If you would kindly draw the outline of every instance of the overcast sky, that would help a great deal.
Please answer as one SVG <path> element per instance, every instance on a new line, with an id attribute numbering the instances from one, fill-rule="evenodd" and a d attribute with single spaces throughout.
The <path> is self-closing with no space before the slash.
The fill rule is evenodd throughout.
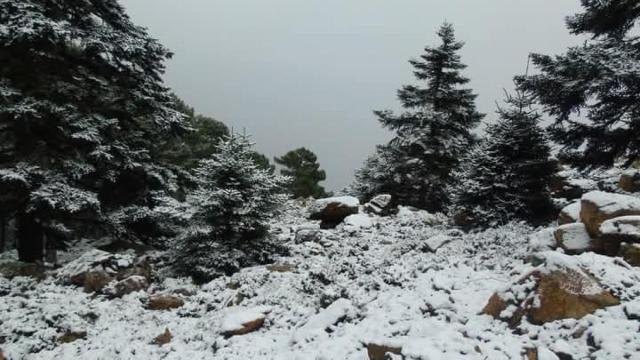
<path id="1" fill-rule="evenodd" d="M 564 28 L 564 17 L 579 10 L 579 0 L 270 0 L 122 0 L 134 22 L 145 27 L 176 55 L 167 65 L 166 83 L 200 113 L 214 117 L 239 130 L 244 128 L 252 135 L 258 150 L 272 157 L 301 146 L 307 147 L 316 153 L 328 176 L 325 186 L 332 190 L 340 189 L 351 181 L 354 171 L 374 149 L 375 145 L 387 141 L 391 134 L 380 127 L 372 113 L 376 109 L 398 109 L 396 91 L 401 85 L 414 82 L 408 60 L 421 54 L 425 45 L 436 43 L 435 32 L 444 20 L 454 23 L 458 38 L 467 43 L 462 52 L 463 60 L 469 67 L 465 72 L 478 96 L 477 107 L 488 115 L 486 121 L 495 118 L 495 101 L 501 101 L 504 88 L 511 88 L 513 75 L 524 72 L 529 51 L 554 54 L 579 41 Z"/>

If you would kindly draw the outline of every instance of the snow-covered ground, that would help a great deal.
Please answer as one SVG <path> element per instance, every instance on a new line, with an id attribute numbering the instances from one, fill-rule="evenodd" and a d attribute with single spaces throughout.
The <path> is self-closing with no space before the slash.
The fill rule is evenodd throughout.
<path id="1" fill-rule="evenodd" d="M 309 242 L 294 242 L 296 228 L 312 229 L 301 208 L 291 206 L 288 212 L 274 222 L 272 230 L 291 249 L 291 255 L 278 259 L 277 265 L 247 268 L 231 277 L 220 278 L 202 286 L 196 286 L 186 279 L 167 278 L 152 285 L 148 292 L 138 292 L 113 300 L 84 293 L 82 289 L 57 284 L 54 276 L 40 283 L 26 278 L 0 279 L 0 347 L 8 359 L 189 359 L 368 359 L 367 343 L 401 350 L 402 355 L 389 355 L 398 359 L 525 359 L 526 349 L 538 349 L 538 359 L 640 359 L 640 269 L 615 264 L 618 260 L 588 253 L 575 257 L 575 261 L 587 268 L 622 300 L 622 304 L 601 310 L 580 320 L 563 320 L 536 326 L 525 322 L 515 329 L 480 312 L 494 291 L 505 287 L 532 269 L 525 259 L 529 254 L 529 237 L 535 230 L 519 223 L 468 235 L 438 223 L 438 217 L 405 209 L 396 217 L 352 218 L 348 224 L 333 230 L 323 230 Z M 177 293 L 185 299 L 185 305 L 177 310 L 155 311 L 145 309 L 144 303 L 150 292 Z M 258 331 L 226 338 L 223 333 L 252 319 L 264 317 L 264 324 Z M 170 342 L 159 347 L 153 340 L 167 329 L 173 335 Z M 65 344 L 58 340 L 64 334 L 80 334 L 80 339 Z"/>

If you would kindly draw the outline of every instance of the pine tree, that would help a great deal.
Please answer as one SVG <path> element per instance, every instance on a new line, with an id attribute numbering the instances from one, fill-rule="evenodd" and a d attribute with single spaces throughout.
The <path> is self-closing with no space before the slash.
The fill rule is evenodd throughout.
<path id="1" fill-rule="evenodd" d="M 391 150 L 382 146 L 378 146 L 375 153 L 366 159 L 364 165 L 356 171 L 354 182 L 350 185 L 348 193 L 358 197 L 363 203 L 378 195 L 392 192 L 393 188 L 392 186 L 393 182 L 391 177 L 394 172 L 394 165 L 392 159 L 390 159 Z"/>
<path id="2" fill-rule="evenodd" d="M 489 125 L 486 138 L 469 152 L 454 175 L 457 180 L 456 184 L 452 185 L 453 203 L 451 211 L 457 224 L 465 226 L 496 226 L 512 220 L 522 220 L 535 224 L 539 224 L 550 219 L 554 211 L 549 192 L 549 186 L 555 173 L 556 165 L 550 158 L 550 149 L 544 132 L 538 125 L 541 116 L 531 109 L 532 99 L 519 93 L 515 96 L 506 95 L 507 108 L 498 108 L 499 119 L 496 124 Z"/>
<path id="3" fill-rule="evenodd" d="M 325 189 L 318 183 L 326 179 L 326 175 L 325 171 L 320 169 L 320 166 L 317 160 L 317 156 L 311 151 L 305 148 L 300 148 L 290 151 L 281 157 L 276 157 L 275 162 L 283 167 L 280 174 L 293 178 L 288 188 L 294 198 L 305 197 L 323 198 L 327 196 Z"/>
<path id="4" fill-rule="evenodd" d="M 459 73 L 466 68 L 458 53 L 464 45 L 455 39 L 453 25 L 445 23 L 437 33 L 442 43 L 437 47 L 427 47 L 420 59 L 409 61 L 415 70 L 414 75 L 418 80 L 426 82 L 426 87 L 408 85 L 399 90 L 398 97 L 406 111 L 398 116 L 389 111 L 379 111 L 375 112 L 383 126 L 396 132 L 396 137 L 384 148 L 391 153 L 386 156 L 393 159 L 394 166 L 392 179 L 394 183 L 389 186 L 391 192 L 399 203 L 418 207 L 433 211 L 442 211 L 449 200 L 445 190 L 447 184 L 451 181 L 450 174 L 474 139 L 470 131 L 484 116 L 476 111 L 474 101 L 476 97 L 469 88 L 464 87 L 470 80 Z"/>
<path id="5" fill-rule="evenodd" d="M 165 187 L 165 170 L 154 163 L 150 151 L 153 141 L 166 131 L 176 131 L 183 126 L 183 117 L 169 106 L 170 97 L 162 83 L 163 63 L 171 54 L 141 28 L 134 25 L 116 0 L 57 1 L 25 0 L 20 1 L 0 0 L 0 136 L 0 208 L 18 220 L 19 255 L 22 261 L 38 261 L 42 259 L 43 233 L 48 240 L 62 240 L 82 223 L 85 229 L 110 228 L 124 236 L 130 236 L 108 215 L 125 207 L 150 209 L 155 192 Z"/>
<path id="6" fill-rule="evenodd" d="M 236 271 L 241 267 L 266 261 L 274 246 L 267 239 L 263 239 L 268 229 L 268 223 L 279 206 L 286 201 L 285 189 L 288 178 L 271 174 L 268 170 L 262 169 L 254 162 L 252 146 L 247 137 L 236 134 L 222 141 L 210 159 L 202 160 L 195 170 L 195 174 L 199 188 L 188 196 L 187 200 L 195 210 L 190 229 L 177 239 L 173 254 L 176 270 L 180 273 L 191 276 L 198 281 L 207 281 L 219 275 Z"/>
<path id="7" fill-rule="evenodd" d="M 584 12 L 567 18 L 567 26 L 572 33 L 591 36 L 583 45 L 569 48 L 565 54 L 553 57 L 539 54 L 532 54 L 532 60 L 539 70 L 539 74 L 517 78 L 521 88 L 536 97 L 536 101 L 542 105 L 545 111 L 556 120 L 549 130 L 553 139 L 562 145 L 563 157 L 581 167 L 611 166 L 620 159 L 628 166 L 640 158 L 640 77 L 640 39 L 631 30 L 640 17 L 640 4 L 634 0 L 582 0 Z"/>

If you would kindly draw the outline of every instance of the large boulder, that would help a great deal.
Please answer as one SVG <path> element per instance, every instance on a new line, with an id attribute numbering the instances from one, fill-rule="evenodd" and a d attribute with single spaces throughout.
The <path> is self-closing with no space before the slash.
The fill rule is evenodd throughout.
<path id="1" fill-rule="evenodd" d="M 599 230 L 603 237 L 610 241 L 627 242 L 636 242 L 640 243 L 640 216 L 622 216 L 607 220 L 600 225 Z"/>
<path id="2" fill-rule="evenodd" d="M 566 206 L 560 211 L 558 219 L 558 225 L 561 225 L 578 222 L 580 219 L 580 211 L 581 205 L 580 201 L 576 201 Z"/>
<path id="3" fill-rule="evenodd" d="M 316 200 L 313 205 L 309 209 L 309 219 L 314 220 L 321 220 L 321 227 L 326 228 L 332 228 L 336 226 L 344 220 L 347 216 L 359 213 L 359 201 L 356 197 L 344 196 L 342 197 L 335 197 Z"/>
<path id="4" fill-rule="evenodd" d="M 640 191 L 640 171 L 636 170 L 629 170 L 622 173 L 619 179 L 618 187 L 624 191 L 634 193 Z"/>
<path id="5" fill-rule="evenodd" d="M 631 244 L 623 243 L 620 249 L 619 255 L 629 264 L 636 267 L 640 267 L 640 244 Z"/>
<path id="6" fill-rule="evenodd" d="M 374 197 L 369 202 L 364 205 L 364 209 L 366 212 L 381 216 L 386 216 L 391 215 L 397 212 L 397 207 L 393 206 L 392 196 L 387 194 L 382 194 Z"/>
<path id="7" fill-rule="evenodd" d="M 568 255 L 548 252 L 545 258 L 545 264 L 526 275 L 510 286 L 505 290 L 494 293 L 484 308 L 483 313 L 506 322 L 511 326 L 516 327 L 524 317 L 531 323 L 539 325 L 552 321 L 570 318 L 579 319 L 604 307 L 618 305 L 620 301 L 608 291 L 602 287 L 598 280 L 581 268 L 573 264 Z"/>
<path id="8" fill-rule="evenodd" d="M 144 276 L 133 275 L 125 279 L 112 283 L 108 286 L 103 289 L 103 292 L 112 298 L 119 298 L 131 293 L 146 290 L 149 286 L 149 284 Z"/>
<path id="9" fill-rule="evenodd" d="M 174 309 L 182 307 L 184 305 L 184 301 L 179 297 L 175 295 L 167 294 L 157 294 L 149 297 L 149 298 L 145 307 L 149 310 L 161 311 Z"/>
<path id="10" fill-rule="evenodd" d="M 610 193 L 599 191 L 593 191 L 583 195 L 581 202 L 580 219 L 584 224 L 591 237 L 595 238 L 601 236 L 600 225 L 607 220 L 622 216 L 635 215 L 640 215 L 640 198 L 626 195 Z"/>
<path id="11" fill-rule="evenodd" d="M 583 223 L 571 223 L 569 224 L 562 225 L 555 230 L 554 234 L 557 244 L 557 246 L 563 248 L 567 253 L 574 254 L 578 254 L 593 249 L 593 242 Z"/>

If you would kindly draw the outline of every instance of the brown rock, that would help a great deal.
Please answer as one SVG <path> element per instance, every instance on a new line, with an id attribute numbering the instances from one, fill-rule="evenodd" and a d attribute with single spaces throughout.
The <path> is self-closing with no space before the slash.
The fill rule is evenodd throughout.
<path id="1" fill-rule="evenodd" d="M 271 272 L 278 272 L 282 273 L 291 272 L 295 269 L 292 265 L 286 264 L 274 264 L 270 265 L 267 265 L 266 268 Z"/>
<path id="2" fill-rule="evenodd" d="M 317 200 L 309 209 L 309 219 L 314 220 L 321 220 L 321 227 L 326 228 L 332 228 L 336 226 L 349 215 L 356 214 L 359 212 L 359 202 L 356 198 L 345 196 L 347 197 L 337 197 L 321 199 Z"/>
<path id="3" fill-rule="evenodd" d="M 402 355 L 402 348 L 384 345 L 381 345 L 373 343 L 368 343 L 370 344 L 366 344 L 368 356 L 370 360 L 386 360 L 386 354 L 391 354 Z"/>
<path id="4" fill-rule="evenodd" d="M 525 315 L 532 324 L 541 324 L 557 320 L 569 318 L 579 319 L 588 314 L 605 307 L 619 304 L 619 300 L 601 287 L 596 279 L 586 273 L 568 268 L 550 271 L 536 270 L 525 276 L 515 284 L 520 290 L 507 290 L 504 297 L 497 293 L 492 296 L 483 310 L 484 313 L 507 322 L 513 327 L 517 326 Z M 516 305 L 516 310 L 506 314 L 502 312 L 511 305 Z M 526 289 L 524 296 L 517 296 L 523 285 Z M 539 299 L 539 303 L 534 304 L 534 298 Z M 507 301 L 504 299 L 520 299 Z"/>
<path id="5" fill-rule="evenodd" d="M 631 172 L 626 172 L 621 175 L 618 184 L 619 188 L 627 192 L 635 193 L 640 191 L 640 172 L 636 171 Z"/>
<path id="6" fill-rule="evenodd" d="M 60 336 L 57 340 L 58 343 L 70 343 L 80 339 L 85 339 L 87 335 L 86 331 L 75 332 L 69 331 L 64 334 L 64 335 Z"/>
<path id="7" fill-rule="evenodd" d="M 629 244 L 623 243 L 620 250 L 620 255 L 625 261 L 631 265 L 636 267 L 640 267 L 640 244 Z"/>
<path id="8" fill-rule="evenodd" d="M 83 283 L 84 291 L 88 293 L 95 292 L 100 292 L 108 283 L 112 281 L 111 276 L 104 271 L 92 271 L 83 274 L 84 276 Z"/>
<path id="9" fill-rule="evenodd" d="M 149 285 L 145 277 L 139 276 L 134 275 L 123 280 L 119 281 L 114 284 L 112 288 L 105 289 L 108 294 L 112 297 L 120 297 L 134 292 L 143 290 L 148 289 Z"/>
<path id="10" fill-rule="evenodd" d="M 6 360 L 6 358 L 5 358 L 3 353 L 1 349 L 0 350 L 0 360 Z"/>
<path id="11" fill-rule="evenodd" d="M 169 310 L 181 307 L 184 305 L 184 301 L 180 297 L 173 295 L 163 294 L 158 295 L 153 295 L 149 297 L 146 307 L 147 309 L 159 311 L 164 310 Z"/>
<path id="12" fill-rule="evenodd" d="M 538 352 L 536 348 L 528 348 L 525 353 L 526 357 L 526 360 L 538 360 Z"/>
<path id="13" fill-rule="evenodd" d="M 233 336 L 244 335 L 258 330 L 263 326 L 265 321 L 265 316 L 260 317 L 242 324 L 241 328 L 224 332 L 223 333 L 224 337 L 229 337 Z"/>
<path id="14" fill-rule="evenodd" d="M 596 238 L 601 235 L 600 228 L 601 224 L 607 220 L 623 216 L 634 215 L 640 215 L 640 198 L 624 195 L 597 191 L 593 191 L 583 195 L 581 202 L 580 217 L 582 223 L 584 223 L 591 237 Z"/>
<path id="15" fill-rule="evenodd" d="M 154 338 L 153 342 L 152 343 L 157 345 L 160 346 L 167 344 L 171 342 L 173 337 L 171 333 L 168 328 L 165 328 L 165 332 L 161 334 Z"/>

